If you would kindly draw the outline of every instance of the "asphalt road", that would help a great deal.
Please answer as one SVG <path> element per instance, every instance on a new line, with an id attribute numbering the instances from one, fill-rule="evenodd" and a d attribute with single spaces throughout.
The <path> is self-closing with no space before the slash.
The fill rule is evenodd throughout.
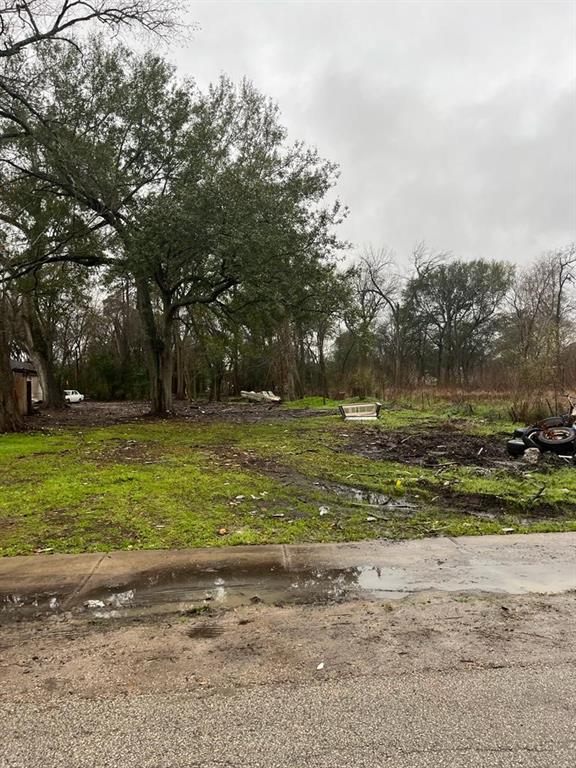
<path id="1" fill-rule="evenodd" d="M 44 705 L 4 704 L 0 709 L 2 719 L 1 768 L 223 768 L 378 768 L 383 765 L 398 768 L 573 768 L 576 764 L 576 671 L 569 665 L 405 674 L 396 677 L 330 679 L 330 668 L 318 672 L 318 679 L 300 684 L 274 684 L 195 691 L 189 694 L 133 696 L 111 699 L 55 699 Z"/>

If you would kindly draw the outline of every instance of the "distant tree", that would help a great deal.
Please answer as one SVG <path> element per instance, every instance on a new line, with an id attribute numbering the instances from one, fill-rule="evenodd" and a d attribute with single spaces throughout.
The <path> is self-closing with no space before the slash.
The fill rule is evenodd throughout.
<path id="1" fill-rule="evenodd" d="M 492 262 L 481 260 L 463 261 L 456 260 L 443 264 L 434 265 L 408 282 L 407 289 L 407 301 L 411 302 L 414 311 L 425 320 L 427 336 L 435 351 L 436 363 L 436 374 L 440 382 L 446 385 L 468 383 L 474 363 L 481 362 L 494 340 L 494 323 L 502 309 L 503 301 L 511 287 L 514 273 L 514 266 L 501 262 Z"/>
<path id="2" fill-rule="evenodd" d="M 526 389 L 562 388 L 566 385 L 562 354 L 574 338 L 573 311 L 575 307 L 576 246 L 572 244 L 556 251 L 549 252 L 518 273 L 509 298 L 504 327 L 501 347 L 508 372 L 507 380 L 515 387 Z"/>

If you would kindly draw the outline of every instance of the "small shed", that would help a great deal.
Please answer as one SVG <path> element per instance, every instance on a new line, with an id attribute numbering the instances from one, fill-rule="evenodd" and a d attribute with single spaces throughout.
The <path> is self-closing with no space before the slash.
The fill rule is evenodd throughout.
<path id="1" fill-rule="evenodd" d="M 24 415 L 31 413 L 33 401 L 37 401 L 42 399 L 42 391 L 37 371 L 32 363 L 29 361 L 10 360 L 19 412 Z"/>

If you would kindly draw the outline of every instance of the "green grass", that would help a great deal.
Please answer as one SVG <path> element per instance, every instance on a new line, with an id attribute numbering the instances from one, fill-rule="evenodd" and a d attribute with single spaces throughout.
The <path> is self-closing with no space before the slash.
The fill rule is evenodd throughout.
<path id="1" fill-rule="evenodd" d="M 0 555 L 28 554 L 43 550 L 60 552 L 351 540 L 383 536 L 394 539 L 439 535 L 497 533 L 508 527 L 519 531 L 576 530 L 576 470 L 568 467 L 525 475 L 498 469 L 482 474 L 477 467 L 446 466 L 444 472 L 391 461 L 377 461 L 350 453 L 346 448 L 364 426 L 345 423 L 329 413 L 325 416 L 240 424 L 217 421 L 207 424 L 167 421 L 0 436 Z M 466 432 L 479 434 L 500 433 L 512 428 L 503 412 L 492 413 L 486 404 L 465 417 L 447 403 L 433 403 L 420 408 L 395 406 L 384 411 L 378 428 L 385 430 L 422 428 L 452 421 Z M 382 508 L 378 510 L 336 493 L 331 484 L 365 488 L 412 502 L 414 509 Z M 483 519 L 450 502 L 452 492 L 499 501 L 503 509 L 495 519 Z M 545 518 L 537 511 L 543 503 L 548 507 Z M 328 507 L 328 514 L 320 515 L 320 507 Z"/>

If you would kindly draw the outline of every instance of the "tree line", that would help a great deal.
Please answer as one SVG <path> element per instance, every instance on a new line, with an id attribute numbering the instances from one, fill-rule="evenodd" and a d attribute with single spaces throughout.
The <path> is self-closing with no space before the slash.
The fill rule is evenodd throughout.
<path id="1" fill-rule="evenodd" d="M 178 24 L 171 5 L 146 0 L 91 3 L 2 0 L 0 20 L 0 430 L 18 429 L 23 424 L 14 403 L 10 355 L 30 357 L 40 374 L 46 407 L 63 407 L 63 386 L 75 387 L 98 399 L 150 398 L 152 413 L 170 412 L 175 399 L 234 396 L 244 389 L 273 389 L 289 399 L 311 394 L 368 396 L 386 388 L 428 383 L 469 386 L 489 380 L 497 384 L 543 386 L 566 375 L 572 332 L 570 318 L 576 249 L 569 245 L 519 272 L 507 263 L 482 260 L 466 261 L 417 245 L 402 271 L 389 251 L 373 248 L 355 257 L 337 233 L 347 211 L 333 195 L 339 168 L 303 143 L 290 141 L 275 104 L 246 81 L 234 83 L 225 76 L 205 90 L 179 77 L 165 58 L 152 52 L 140 54 L 107 35 L 74 36 L 76 28 L 103 22 L 107 28 L 136 24 L 161 35 Z"/>

